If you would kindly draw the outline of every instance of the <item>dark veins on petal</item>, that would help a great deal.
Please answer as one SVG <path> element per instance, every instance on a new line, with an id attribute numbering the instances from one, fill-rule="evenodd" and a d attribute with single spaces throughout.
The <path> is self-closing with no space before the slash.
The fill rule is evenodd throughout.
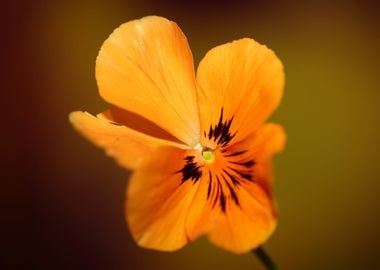
<path id="1" fill-rule="evenodd" d="M 255 164 L 254 160 L 242 156 L 248 151 L 244 150 L 233 152 L 227 149 L 231 140 L 234 138 L 237 132 L 233 133 L 230 131 L 234 116 L 227 120 L 223 120 L 223 107 L 217 124 L 213 126 L 211 125 L 208 132 L 204 131 L 204 136 L 210 140 L 216 142 L 220 151 L 230 165 L 223 168 L 221 172 L 215 173 L 209 171 L 208 174 L 209 182 L 208 180 L 207 200 L 211 203 L 213 208 L 219 205 L 222 212 L 226 212 L 227 204 L 231 202 L 240 207 L 240 204 L 237 192 L 241 183 L 245 181 L 254 182 L 253 175 L 253 168 Z M 183 183 L 191 179 L 195 185 L 203 175 L 202 166 L 196 163 L 194 156 L 188 156 L 184 157 L 185 163 L 184 167 L 175 173 L 182 173 L 182 183 Z"/>
<path id="2" fill-rule="evenodd" d="M 234 117 L 230 117 L 232 118 L 223 122 L 223 108 L 222 108 L 218 124 L 213 127 L 212 125 L 210 126 L 208 134 L 208 138 L 209 140 L 213 139 L 215 143 L 216 141 L 218 145 L 219 146 L 224 147 L 228 145 L 229 142 L 233 139 L 236 134 L 236 132 L 232 134 L 230 130 L 231 125 Z M 204 135 L 206 134 L 205 132 Z"/>
<path id="3" fill-rule="evenodd" d="M 182 183 L 190 179 L 192 180 L 194 184 L 199 180 L 202 175 L 202 171 L 200 166 L 194 161 L 195 156 L 188 156 L 183 159 L 186 161 L 184 167 L 180 170 L 175 173 L 182 173 Z"/>

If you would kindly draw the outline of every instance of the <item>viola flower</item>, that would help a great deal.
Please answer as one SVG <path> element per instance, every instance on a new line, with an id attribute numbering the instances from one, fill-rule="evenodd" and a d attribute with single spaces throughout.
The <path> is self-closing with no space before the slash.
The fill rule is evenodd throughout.
<path id="1" fill-rule="evenodd" d="M 192 54 L 185 36 L 175 23 L 161 17 L 151 16 L 123 24 L 112 33 L 102 46 L 96 61 L 96 77 L 101 97 L 114 106 L 96 116 L 77 111 L 70 114 L 70 121 L 85 137 L 102 148 L 122 166 L 133 171 L 126 191 L 126 219 L 134 239 L 142 247 L 165 251 L 174 251 L 205 234 L 210 242 L 224 249 L 237 253 L 243 253 L 257 247 L 267 240 L 275 228 L 277 216 L 272 190 L 271 160 L 273 155 L 283 149 L 286 136 L 281 126 L 265 122 L 278 105 L 283 92 L 284 80 L 283 66 L 273 51 L 251 39 L 245 38 L 213 48 L 204 56 L 195 74 Z"/>

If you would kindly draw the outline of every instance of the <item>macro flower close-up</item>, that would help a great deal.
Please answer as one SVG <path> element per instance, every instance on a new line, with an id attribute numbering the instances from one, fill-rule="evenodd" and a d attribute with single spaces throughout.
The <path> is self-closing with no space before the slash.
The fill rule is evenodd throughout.
<path id="1" fill-rule="evenodd" d="M 240 39 L 213 48 L 204 56 L 195 72 L 193 57 L 186 38 L 176 23 L 161 17 L 150 16 L 123 24 L 112 33 L 102 46 L 96 61 L 96 79 L 101 97 L 112 106 L 107 110 L 96 115 L 78 111 L 70 113 L 70 120 L 78 131 L 116 160 L 120 166 L 132 171 L 127 187 L 125 213 L 128 226 L 135 241 L 142 247 L 165 251 L 174 251 L 204 235 L 216 246 L 235 253 L 245 253 L 262 245 L 274 231 L 277 221 L 277 210 L 272 187 L 273 183 L 272 156 L 284 149 L 285 133 L 281 125 L 265 122 L 280 103 L 284 86 L 284 73 L 282 64 L 273 51 L 249 38 Z"/>
<path id="2" fill-rule="evenodd" d="M 77 270 L 95 269 L 172 270 L 216 269 L 221 270 L 263 270 L 380 269 L 378 238 L 380 223 L 377 207 L 380 186 L 379 145 L 379 126 L 380 1 L 254 1 L 250 0 L 228 1 L 125 0 L 121 1 L 21 1 L 5 1 L 2 15 L 2 99 L 2 170 L 0 194 L 1 220 L 0 269 Z"/>

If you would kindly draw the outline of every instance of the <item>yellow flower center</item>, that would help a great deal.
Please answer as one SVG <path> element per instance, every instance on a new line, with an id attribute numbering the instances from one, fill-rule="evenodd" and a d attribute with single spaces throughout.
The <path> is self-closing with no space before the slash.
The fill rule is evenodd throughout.
<path id="1" fill-rule="evenodd" d="M 202 151 L 202 156 L 205 162 L 209 164 L 213 162 L 215 158 L 215 156 L 212 150 L 204 150 L 206 151 Z"/>
<path id="2" fill-rule="evenodd" d="M 215 157 L 214 149 L 210 149 L 209 147 L 204 147 L 199 143 L 193 147 L 193 149 L 199 151 L 201 154 L 204 162 L 208 164 L 214 163 Z"/>

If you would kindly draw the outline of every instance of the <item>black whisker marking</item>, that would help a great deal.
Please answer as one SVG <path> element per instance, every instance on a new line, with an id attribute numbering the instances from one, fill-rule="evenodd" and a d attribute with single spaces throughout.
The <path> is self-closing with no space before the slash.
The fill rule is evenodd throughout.
<path id="1" fill-rule="evenodd" d="M 221 193 L 220 194 L 220 198 L 219 196 L 221 210 L 225 213 L 226 211 L 226 200 L 223 190 L 222 186 L 219 179 L 218 175 L 216 175 L 217 180 L 218 184 L 218 191 L 220 188 Z"/>
<path id="2" fill-rule="evenodd" d="M 194 161 L 195 156 L 187 156 L 183 159 L 186 160 L 186 163 L 182 169 L 175 172 L 176 173 L 182 173 L 182 183 L 190 179 L 193 181 L 193 185 L 194 184 L 200 179 L 202 175 L 202 171 L 200 166 L 195 162 Z"/>
<path id="3" fill-rule="evenodd" d="M 226 155 L 223 156 L 227 157 L 231 157 L 241 155 L 247 152 L 247 150 L 241 150 L 243 151 L 239 151 Z"/>
<path id="4" fill-rule="evenodd" d="M 224 175 L 223 173 L 222 176 L 229 189 L 231 196 L 236 205 L 240 206 L 240 205 L 237 194 L 236 194 L 234 189 L 230 184 Z"/>
<path id="5" fill-rule="evenodd" d="M 234 117 L 232 115 L 231 119 L 223 121 L 224 112 L 224 108 L 222 107 L 218 123 L 214 126 L 211 125 L 209 129 L 208 136 L 208 137 L 210 141 L 213 137 L 213 141 L 217 143 L 217 145 L 224 147 L 227 146 L 230 141 L 235 137 L 236 133 L 236 132 L 232 134 L 230 128 L 231 130 L 231 125 L 233 121 Z"/>
<path id="6" fill-rule="evenodd" d="M 229 166 L 227 166 L 227 168 L 233 171 L 239 175 L 243 178 L 249 181 L 253 181 L 251 174 L 243 172 L 240 171 L 236 169 Z"/>
<path id="7" fill-rule="evenodd" d="M 227 170 L 223 169 L 223 172 L 228 175 L 228 176 L 234 185 L 238 186 L 239 184 L 240 186 L 240 183 L 235 177 L 230 174 Z"/>
<path id="8" fill-rule="evenodd" d="M 253 166 L 254 164 L 255 166 L 255 164 L 254 160 L 242 161 L 230 161 L 230 160 L 227 162 L 234 164 L 243 166 L 249 168 Z"/>
<path id="9" fill-rule="evenodd" d="M 214 208 L 218 200 L 218 198 L 220 191 L 220 184 L 217 176 L 217 184 L 215 188 L 217 189 L 216 192 L 216 196 L 215 194 L 214 201 L 212 207 L 213 208 Z"/>
<path id="10" fill-rule="evenodd" d="M 210 196 L 211 192 L 212 180 L 212 175 L 210 170 L 209 172 L 209 182 L 208 186 L 207 199 L 208 200 Z"/>

